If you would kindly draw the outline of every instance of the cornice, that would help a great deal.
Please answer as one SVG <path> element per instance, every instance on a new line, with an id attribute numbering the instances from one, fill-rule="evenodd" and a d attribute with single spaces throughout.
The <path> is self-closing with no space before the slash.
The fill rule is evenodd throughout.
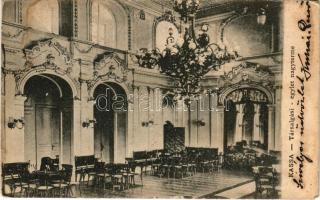
<path id="1" fill-rule="evenodd" d="M 201 18 L 197 18 L 196 21 L 196 25 L 203 23 L 208 23 L 221 20 L 225 19 L 231 16 L 236 12 L 232 11 L 230 12 L 228 12 L 224 13 L 211 16 Z"/>
<path id="2" fill-rule="evenodd" d="M 144 10 L 146 13 L 151 14 L 157 16 L 162 14 L 162 10 L 161 6 L 151 2 L 152 1 L 143 1 L 143 2 L 138 0 L 134 0 L 128 1 L 121 0 L 119 1 L 133 8 L 139 9 L 140 10 Z M 144 2 L 149 2 L 149 5 L 148 5 Z M 154 8 L 150 8 L 151 4 L 153 7 Z"/>

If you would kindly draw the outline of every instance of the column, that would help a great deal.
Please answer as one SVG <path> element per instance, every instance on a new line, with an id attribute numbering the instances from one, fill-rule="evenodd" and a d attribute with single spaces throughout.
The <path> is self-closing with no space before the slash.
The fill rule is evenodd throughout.
<path id="1" fill-rule="evenodd" d="M 275 106 L 273 105 L 268 105 L 268 150 L 273 150 L 275 146 L 275 111 L 274 113 L 275 109 L 274 110 Z"/>
<path id="2" fill-rule="evenodd" d="M 134 94 L 133 111 L 133 130 L 132 137 L 133 143 L 132 141 L 133 147 L 133 151 L 137 151 L 138 149 L 139 135 L 141 123 L 138 122 L 140 122 L 139 113 L 139 87 L 134 87 L 133 92 L 134 90 Z"/>
<path id="3" fill-rule="evenodd" d="M 237 112 L 235 129 L 234 140 L 234 145 L 237 142 L 241 141 L 243 138 L 242 133 L 243 135 L 243 104 L 237 104 L 236 107 Z"/>
<path id="4" fill-rule="evenodd" d="M 118 113 L 116 112 L 114 112 L 114 163 L 118 163 Z"/>
<path id="5" fill-rule="evenodd" d="M 87 127 L 83 127 L 82 124 L 85 121 L 94 119 L 94 104 L 95 100 L 88 100 L 88 94 L 87 83 L 82 81 L 81 86 L 81 98 L 80 103 L 81 107 L 79 108 L 81 114 L 80 118 L 81 138 L 80 144 L 81 142 L 81 155 L 93 155 L 94 153 L 94 130 L 91 126 Z"/>
<path id="6" fill-rule="evenodd" d="M 16 127 L 12 129 L 8 127 L 9 118 L 14 119 L 23 119 L 24 115 L 24 102 L 26 99 L 26 97 L 19 95 L 15 96 L 16 88 L 16 84 L 13 72 L 11 71 L 5 71 L 4 78 L 4 91 L 5 93 L 3 97 L 2 101 L 4 101 L 4 110 L 1 112 L 4 112 L 3 119 L 2 123 L 4 123 L 4 130 L 1 130 L 2 134 L 1 133 L 2 139 L 2 162 L 25 162 L 24 156 L 25 152 L 24 151 L 24 126 L 20 129 Z"/>
<path id="7" fill-rule="evenodd" d="M 253 124 L 254 128 L 253 126 L 253 141 L 259 141 L 261 139 L 260 124 L 260 118 L 259 120 L 260 114 L 260 105 L 258 104 L 254 104 L 254 116 L 253 120 L 254 118 Z M 263 136 L 262 137 L 263 139 Z"/>
<path id="8" fill-rule="evenodd" d="M 126 141 L 126 157 L 131 157 L 134 155 L 132 155 L 134 147 L 134 113 L 137 111 L 134 111 L 134 100 L 135 102 L 134 94 L 129 94 L 131 96 L 127 97 L 128 99 L 128 106 L 127 117 L 128 117 Z"/>
<path id="9" fill-rule="evenodd" d="M 81 116 L 81 101 L 78 99 L 74 99 L 73 102 L 73 130 L 72 139 L 71 152 L 73 152 L 71 155 L 71 159 L 73 162 L 71 163 L 74 163 L 74 156 L 80 156 L 81 154 L 81 131 L 82 127 Z"/>
<path id="10" fill-rule="evenodd" d="M 277 86 L 276 88 L 275 97 L 275 132 L 275 150 L 281 150 L 281 98 L 282 88 L 281 86 Z"/>
<path id="11" fill-rule="evenodd" d="M 177 100 L 175 106 L 174 105 L 175 119 L 175 123 L 177 127 L 183 127 L 183 101 L 181 100 Z"/>
<path id="12" fill-rule="evenodd" d="M 190 126 L 191 126 L 190 120 L 191 116 L 190 111 L 190 106 L 185 104 L 183 101 L 184 106 L 183 115 L 183 122 L 185 129 L 185 146 L 191 146 L 191 135 L 190 130 L 191 130 Z"/>
<path id="13" fill-rule="evenodd" d="M 212 123 L 211 130 L 212 135 L 211 138 L 211 146 L 218 149 L 219 152 L 223 152 L 224 150 L 224 106 L 218 106 L 212 111 L 211 125 Z"/>

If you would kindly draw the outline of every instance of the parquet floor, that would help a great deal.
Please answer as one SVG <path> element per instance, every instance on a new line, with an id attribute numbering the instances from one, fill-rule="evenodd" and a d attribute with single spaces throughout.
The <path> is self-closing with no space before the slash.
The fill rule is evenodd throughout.
<path id="1" fill-rule="evenodd" d="M 138 186 L 122 191 L 112 191 L 112 189 L 106 189 L 82 186 L 81 189 L 81 196 L 78 186 L 74 194 L 75 196 L 84 198 L 88 197 L 95 198 L 205 198 L 210 194 L 212 195 L 226 190 L 252 181 L 253 177 L 249 174 L 227 170 L 221 170 L 211 173 L 198 173 L 194 176 L 186 177 L 182 179 L 165 178 L 161 178 L 149 175 L 144 175 L 143 180 L 143 186 L 141 186 L 140 178 L 137 176 L 136 178 Z"/>

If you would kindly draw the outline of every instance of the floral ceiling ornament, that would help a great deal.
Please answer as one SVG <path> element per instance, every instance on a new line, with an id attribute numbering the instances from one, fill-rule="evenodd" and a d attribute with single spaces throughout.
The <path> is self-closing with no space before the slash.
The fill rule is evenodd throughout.
<path id="1" fill-rule="evenodd" d="M 148 50 L 143 47 L 136 56 L 140 67 L 149 68 L 159 68 L 161 73 L 165 74 L 173 78 L 175 89 L 174 88 L 175 98 L 180 99 L 184 98 L 186 104 L 190 104 L 190 99 L 198 96 L 202 90 L 200 86 L 200 81 L 210 70 L 216 70 L 225 63 L 237 57 L 237 52 L 228 52 L 225 46 L 223 49 L 214 43 L 210 43 L 210 39 L 207 33 L 209 28 L 209 24 L 203 24 L 200 30 L 195 35 L 195 15 L 199 6 L 199 0 L 174 0 L 174 10 L 180 14 L 180 20 L 186 24 L 184 32 L 180 26 L 180 35 L 177 39 L 173 37 L 173 29 L 169 28 L 168 33 L 169 35 L 166 41 L 166 47 L 161 53 L 159 49 Z"/>

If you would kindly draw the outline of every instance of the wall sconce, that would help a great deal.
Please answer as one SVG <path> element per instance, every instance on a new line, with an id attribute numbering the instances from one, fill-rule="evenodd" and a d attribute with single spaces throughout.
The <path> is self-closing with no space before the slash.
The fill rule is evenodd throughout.
<path id="1" fill-rule="evenodd" d="M 96 121 L 94 118 L 93 120 L 85 119 L 87 120 L 83 122 L 82 125 L 84 128 L 89 128 L 87 127 L 94 128 L 94 123 L 95 125 Z"/>
<path id="2" fill-rule="evenodd" d="M 24 122 L 24 118 L 22 117 L 19 119 L 14 119 L 13 117 L 9 117 L 8 127 L 11 129 L 15 128 L 16 126 L 18 129 L 22 129 L 23 128 L 25 123 Z"/>
<path id="3" fill-rule="evenodd" d="M 205 126 L 205 122 L 202 120 L 196 120 L 195 122 L 197 126 Z"/>
<path id="4" fill-rule="evenodd" d="M 139 17 L 141 20 L 145 20 L 145 12 L 142 10 L 141 9 L 139 13 Z"/>
<path id="5" fill-rule="evenodd" d="M 149 121 L 142 122 L 142 126 L 144 127 L 148 127 L 150 124 L 150 126 L 154 124 L 154 121 L 153 120 L 149 120 Z"/>
<path id="6" fill-rule="evenodd" d="M 266 18 L 267 18 L 266 14 L 266 10 L 264 8 L 260 8 L 259 12 L 257 14 L 257 23 L 261 25 L 264 25 L 266 22 Z"/>

